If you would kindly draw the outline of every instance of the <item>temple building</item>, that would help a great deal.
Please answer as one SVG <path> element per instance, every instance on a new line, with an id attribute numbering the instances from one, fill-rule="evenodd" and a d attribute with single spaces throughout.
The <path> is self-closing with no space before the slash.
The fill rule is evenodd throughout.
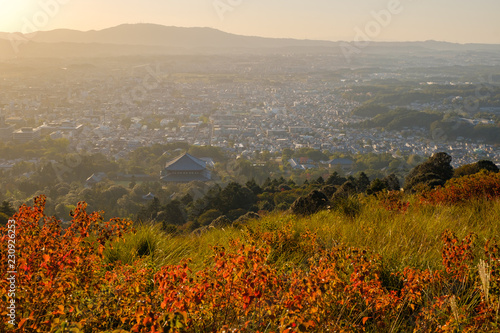
<path id="1" fill-rule="evenodd" d="M 205 182 L 211 180 L 211 172 L 207 168 L 207 162 L 201 159 L 195 157 L 187 153 L 167 163 L 161 174 L 161 180 L 168 182 L 175 182 L 182 183 L 194 181 L 200 181 Z"/>

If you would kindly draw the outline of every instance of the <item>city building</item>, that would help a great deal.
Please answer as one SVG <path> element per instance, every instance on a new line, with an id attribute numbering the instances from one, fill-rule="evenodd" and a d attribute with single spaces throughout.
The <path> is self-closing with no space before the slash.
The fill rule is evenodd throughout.
<path id="1" fill-rule="evenodd" d="M 19 130 L 13 132 L 13 138 L 14 142 L 19 143 L 25 143 L 39 139 L 40 139 L 41 135 L 41 133 L 40 129 L 36 129 L 28 127 L 24 127 Z"/>
<path id="2" fill-rule="evenodd" d="M 338 167 L 342 169 L 344 171 L 348 171 L 353 169 L 354 167 L 354 163 L 352 160 L 345 158 L 338 158 L 328 161 L 327 163 L 330 168 L 334 168 Z"/>

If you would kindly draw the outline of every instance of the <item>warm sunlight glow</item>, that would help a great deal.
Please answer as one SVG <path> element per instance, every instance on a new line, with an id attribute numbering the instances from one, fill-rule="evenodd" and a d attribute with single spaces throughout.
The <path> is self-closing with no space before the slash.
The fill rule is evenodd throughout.
<path id="1" fill-rule="evenodd" d="M 28 4 L 29 4 L 29 1 L 13 1 L 3 0 L 1 1 L 0 2 L 0 11 L 2 14 L 5 13 L 11 13 L 18 10 Z"/>
<path id="2" fill-rule="evenodd" d="M 126 23 L 151 23 L 169 26 L 192 27 L 210 27 L 231 33 L 256 36 L 330 40 L 356 40 L 359 30 L 372 29 L 370 40 L 385 41 L 417 41 L 434 40 L 465 43 L 500 43 L 499 34 L 500 24 L 495 15 L 500 11 L 500 2 L 492 0 L 454 3 L 451 9 L 449 1 L 435 2 L 429 0 L 415 1 L 391 0 L 356 1 L 328 0 L 316 0 L 313 5 L 297 0 L 276 0 L 271 2 L 266 0 L 209 0 L 171 1 L 145 0 L 141 1 L 103 0 L 0 0 L 0 32 L 50 30 L 61 28 L 86 31 L 103 29 Z"/>
<path id="3" fill-rule="evenodd" d="M 0 0 L 0 31 L 5 32 L 12 32 L 21 30 L 24 18 L 28 18 L 29 13 L 33 11 L 38 5 L 35 1 L 25 0 Z"/>

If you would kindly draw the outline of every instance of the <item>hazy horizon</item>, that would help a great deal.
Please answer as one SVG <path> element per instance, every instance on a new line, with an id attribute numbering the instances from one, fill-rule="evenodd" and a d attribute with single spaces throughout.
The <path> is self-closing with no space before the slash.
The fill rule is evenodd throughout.
<path id="1" fill-rule="evenodd" d="M 105 2 L 94 0 L 21 0 L 14 2 L 6 0 L 0 0 L 0 32 L 21 32 L 46 31 L 58 29 L 67 29 L 83 31 L 100 30 L 124 24 L 147 23 L 183 27 L 208 27 L 235 34 L 251 36 L 338 41 L 368 40 L 373 41 L 421 41 L 432 40 L 459 43 L 473 43 L 500 44 L 500 23 L 495 16 L 500 10 L 500 2 L 492 0 L 479 0 L 473 3 L 447 0 L 434 3 L 429 0 L 377 0 L 366 3 L 357 0 L 346 3 L 338 1 L 317 0 L 314 6 L 295 0 L 285 2 L 281 0 L 270 3 L 260 0 L 247 1 L 243 0 L 192 0 L 188 2 L 177 0 L 160 2 L 151 0 L 144 1 L 139 4 L 129 1 L 110 0 Z"/>

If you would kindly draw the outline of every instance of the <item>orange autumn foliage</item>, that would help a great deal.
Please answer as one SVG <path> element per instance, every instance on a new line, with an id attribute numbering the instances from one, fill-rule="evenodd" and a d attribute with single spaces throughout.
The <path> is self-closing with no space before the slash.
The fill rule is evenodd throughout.
<path id="1" fill-rule="evenodd" d="M 439 204 L 448 205 L 463 203 L 473 200 L 498 200 L 500 197 L 500 173 L 496 173 L 483 171 L 479 173 L 449 180 L 444 186 L 422 193 L 420 199 L 422 203 L 428 204 L 439 205 Z"/>
<path id="2" fill-rule="evenodd" d="M 389 331 L 393 329 L 445 332 L 460 329 L 464 331 L 491 331 L 497 328 L 495 318 L 500 300 L 500 246 L 494 240 L 487 244 L 482 256 L 489 268 L 490 276 L 488 298 L 482 287 L 475 263 L 477 250 L 474 234 L 459 240 L 450 230 L 442 234 L 442 269 L 433 271 L 409 267 L 387 274 L 381 256 L 366 249 L 353 248 L 342 244 L 328 248 L 318 240 L 317 234 L 308 231 L 296 236 L 289 225 L 273 231 L 256 230 L 243 234 L 244 239 L 232 241 L 228 247 L 215 246 L 210 260 L 200 270 L 192 271 L 189 260 L 161 267 L 150 266 L 144 258 L 130 265 L 120 263 L 106 264 L 102 250 L 132 231 L 130 221 L 115 219 L 104 222 L 100 213 L 87 214 L 85 203 L 79 203 L 73 214 L 72 226 L 63 231 L 55 219 L 44 215 L 44 197 L 38 197 L 33 207 L 22 206 L 14 218 L 17 224 L 17 327 L 10 327 L 2 321 L 0 330 L 16 332 L 316 332 L 336 331 L 340 332 Z M 277 257 L 286 250 L 301 253 L 305 259 L 302 265 L 284 267 L 276 264 Z M 1 294 L 6 295 L 7 285 L 3 280 L 0 285 Z M 2 265 L 0 273 L 5 276 L 6 268 Z M 5 318 L 7 312 L 2 308 L 0 315 Z M 2 250 L 1 259 L 5 262 L 6 253 Z M 468 292 L 479 296 L 467 298 Z M 1 235 L 7 234 L 2 226 Z"/>

